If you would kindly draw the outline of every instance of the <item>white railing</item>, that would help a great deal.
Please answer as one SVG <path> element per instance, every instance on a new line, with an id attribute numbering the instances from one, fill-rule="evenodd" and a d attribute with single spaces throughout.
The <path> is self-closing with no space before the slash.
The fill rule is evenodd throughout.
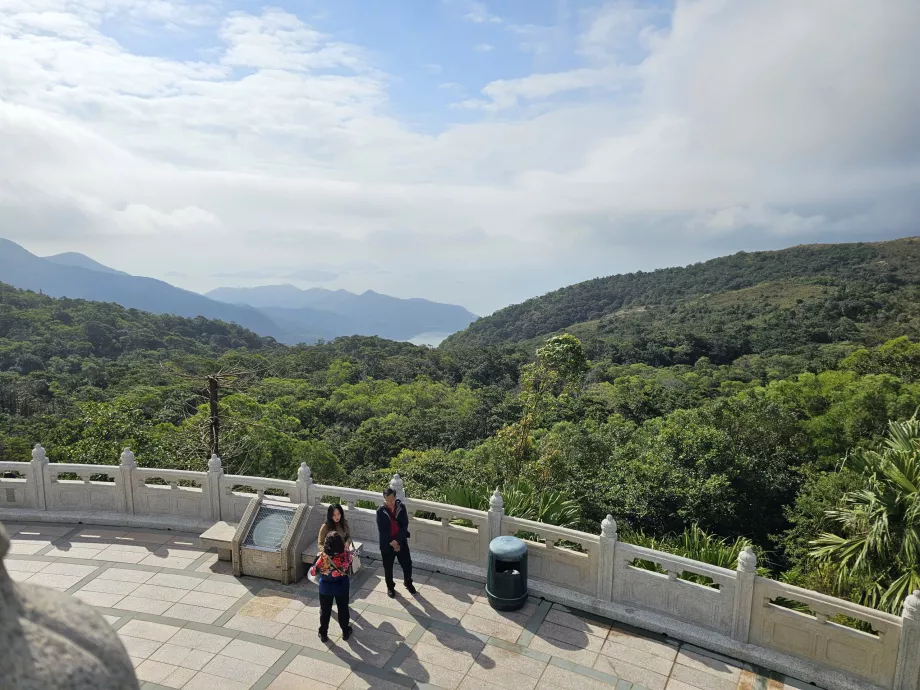
<path id="1" fill-rule="evenodd" d="M 650 629 L 792 675 L 828 688 L 903 690 L 920 690 L 920 591 L 909 596 L 899 617 L 757 576 L 755 554 L 749 549 L 742 553 L 735 571 L 618 541 L 614 519 L 603 520 L 599 536 L 504 515 L 502 498 L 496 490 L 486 511 L 405 497 L 402 480 L 396 474 L 390 484 L 409 510 L 413 558 L 423 565 L 457 575 L 485 579 L 489 542 L 500 535 L 521 535 L 527 543 L 530 592 L 561 603 Z M 271 495 L 271 499 L 309 505 L 311 530 L 324 520 L 329 498 L 335 498 L 344 507 L 354 535 L 374 554 L 378 540 L 374 506 L 383 504 L 382 494 L 349 488 L 313 484 L 309 468 L 302 464 L 296 481 L 224 474 L 220 458 L 212 457 L 205 472 L 138 467 L 130 450 L 123 451 L 118 465 L 50 464 L 42 447 L 36 446 L 30 463 L 0 462 L 0 519 L 80 522 L 200 530 L 218 521 L 237 522 L 254 494 Z"/>

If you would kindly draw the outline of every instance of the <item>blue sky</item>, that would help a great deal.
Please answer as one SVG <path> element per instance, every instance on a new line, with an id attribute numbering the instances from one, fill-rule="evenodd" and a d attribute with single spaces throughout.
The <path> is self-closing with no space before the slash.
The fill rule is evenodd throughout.
<path id="1" fill-rule="evenodd" d="M 124 271 L 164 278 L 189 289 L 279 283 L 296 274 L 298 285 L 378 292 L 458 303 L 482 314 L 568 284 L 602 275 L 688 263 L 727 253 L 816 242 L 884 239 L 916 233 L 920 208 L 920 97 L 913 66 L 920 63 L 920 2 L 839 0 L 829 5 L 788 0 L 312 0 L 274 4 L 214 0 L 9 0 L 0 6 L 0 224 L 9 238 L 40 254 L 77 250 Z"/>

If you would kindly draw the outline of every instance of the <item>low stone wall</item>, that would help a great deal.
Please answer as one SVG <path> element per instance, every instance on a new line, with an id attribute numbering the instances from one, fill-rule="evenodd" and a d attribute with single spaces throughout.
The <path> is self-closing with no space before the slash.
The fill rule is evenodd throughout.
<path id="1" fill-rule="evenodd" d="M 596 535 L 506 516 L 499 492 L 493 495 L 487 512 L 406 497 L 398 474 L 390 483 L 409 510 L 413 559 L 421 566 L 484 581 L 490 540 L 501 535 L 520 535 L 528 541 L 530 593 L 749 661 L 827 688 L 903 690 L 920 690 L 920 592 L 907 598 L 902 616 L 894 616 L 757 576 L 755 554 L 750 549 L 741 555 L 737 570 L 729 570 L 618 541 L 615 521 L 609 515 Z M 206 473 L 138 467 L 131 450 L 124 450 L 117 465 L 49 464 L 43 447 L 36 446 L 30 463 L 0 462 L 0 519 L 120 525 L 202 531 L 217 521 L 238 522 L 253 495 L 272 491 L 271 499 L 310 506 L 306 530 L 318 531 L 330 501 L 342 503 L 355 538 L 363 543 L 368 556 L 379 553 L 374 507 L 384 503 L 380 493 L 313 484 L 309 468 L 302 464 L 296 481 L 225 475 L 219 457 L 211 457 Z M 862 622 L 868 633 L 834 622 L 845 618 Z M 784 600 L 799 603 L 798 610 L 781 605 Z"/>

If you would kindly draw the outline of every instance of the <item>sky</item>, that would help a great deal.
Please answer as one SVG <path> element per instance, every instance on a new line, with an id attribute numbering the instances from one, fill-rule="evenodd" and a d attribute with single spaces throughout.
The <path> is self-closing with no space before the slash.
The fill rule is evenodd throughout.
<path id="1" fill-rule="evenodd" d="M 4 0 L 0 5 L 0 234 L 41 255 L 75 250 L 122 271 L 159 278 L 192 290 L 279 283 L 377 292 L 460 304 L 481 315 L 574 282 L 617 273 L 685 264 L 731 253 L 817 242 L 870 241 L 920 234 L 920 7 L 918 0 L 803 2 L 799 0 L 302 0 L 269 4 L 230 0 Z"/>

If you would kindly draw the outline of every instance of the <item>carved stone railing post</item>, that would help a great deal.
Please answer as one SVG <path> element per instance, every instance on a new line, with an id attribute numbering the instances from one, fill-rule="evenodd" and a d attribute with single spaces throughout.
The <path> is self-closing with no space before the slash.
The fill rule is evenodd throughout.
<path id="1" fill-rule="evenodd" d="M 757 565 L 757 558 L 752 546 L 746 546 L 739 556 L 736 571 L 735 592 L 733 606 L 731 637 L 735 640 L 744 643 L 748 642 L 752 612 Z"/>
<path id="2" fill-rule="evenodd" d="M 213 453 L 208 463 L 208 469 L 206 477 L 207 503 L 209 510 L 209 518 L 218 522 L 222 519 L 221 508 L 221 498 L 220 493 L 223 473 L 221 457 Z"/>
<path id="3" fill-rule="evenodd" d="M 31 478 L 31 501 L 35 510 L 47 510 L 46 491 L 46 470 L 48 463 L 48 458 L 45 450 L 40 444 L 36 444 L 32 451 L 30 464 Z"/>
<path id="4" fill-rule="evenodd" d="M 907 597 L 902 608 L 902 627 L 893 688 L 897 690 L 916 690 L 920 685 L 920 590 L 916 590 Z"/>
<path id="5" fill-rule="evenodd" d="M 121 491 L 119 495 L 120 511 L 127 514 L 135 514 L 134 499 L 134 472 L 137 468 L 136 459 L 132 451 L 128 448 L 124 448 L 120 458 L 120 477 Z"/>
<path id="6" fill-rule="evenodd" d="M 390 488 L 392 488 L 396 493 L 397 498 L 402 501 L 405 500 L 406 496 L 403 481 L 398 474 L 394 474 L 389 484 Z"/>
<path id="7" fill-rule="evenodd" d="M 597 597 L 603 601 L 611 601 L 613 597 L 613 586 L 616 544 L 618 540 L 617 527 L 612 515 L 608 514 L 601 524 L 601 533 L 599 543 Z"/>
<path id="8" fill-rule="evenodd" d="M 502 520 L 504 516 L 504 506 L 503 499 L 497 487 L 490 499 L 488 516 L 489 526 L 489 533 L 490 541 L 500 536 L 502 532 Z"/>
<path id="9" fill-rule="evenodd" d="M 312 474 L 310 469 L 304 461 L 300 466 L 298 470 L 297 480 L 298 494 L 297 502 L 308 505 L 312 505 L 310 499 L 310 487 L 312 483 Z"/>

